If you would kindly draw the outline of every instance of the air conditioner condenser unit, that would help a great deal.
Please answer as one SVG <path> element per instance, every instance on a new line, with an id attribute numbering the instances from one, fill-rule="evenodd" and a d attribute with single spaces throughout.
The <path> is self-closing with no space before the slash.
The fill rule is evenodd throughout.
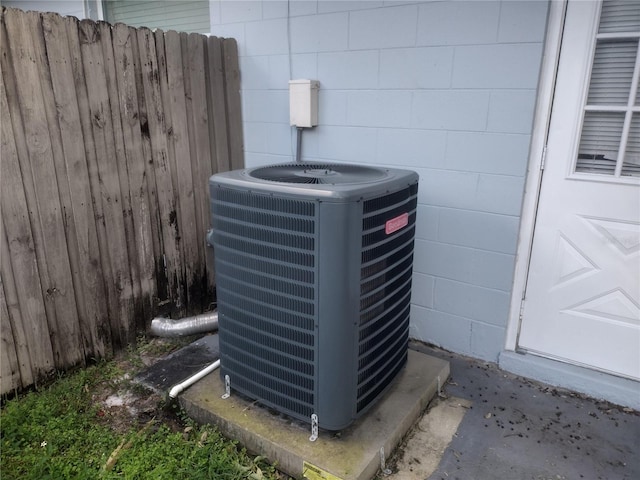
<path id="1" fill-rule="evenodd" d="M 406 363 L 407 353 L 418 179 L 417 173 L 404 170 L 343 164 L 306 164 L 294 163 L 232 171 L 213 175 L 209 181 L 213 231 L 222 377 L 229 380 L 230 388 L 276 410 L 306 422 L 314 415 L 321 429 L 342 430 L 367 410 L 387 389 Z"/>

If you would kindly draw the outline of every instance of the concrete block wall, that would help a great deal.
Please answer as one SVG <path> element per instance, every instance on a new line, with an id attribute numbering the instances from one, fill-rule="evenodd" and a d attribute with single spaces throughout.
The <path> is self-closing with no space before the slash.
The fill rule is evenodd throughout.
<path id="1" fill-rule="evenodd" d="M 548 6 L 547 1 L 440 1 L 418 2 L 386 1 L 211 1 L 213 35 L 236 38 L 239 44 L 246 165 L 250 167 L 292 160 L 295 150 L 295 132 L 288 124 L 288 79 L 307 78 L 320 80 L 319 127 L 304 132 L 302 154 L 304 160 L 350 162 L 411 168 L 421 175 L 415 257 L 411 336 L 466 355 L 495 362 L 503 346 L 512 286 L 516 244 Z"/>

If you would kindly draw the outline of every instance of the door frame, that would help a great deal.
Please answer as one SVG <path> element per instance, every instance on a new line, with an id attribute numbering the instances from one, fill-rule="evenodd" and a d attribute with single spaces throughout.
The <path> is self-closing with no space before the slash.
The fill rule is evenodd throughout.
<path id="1" fill-rule="evenodd" d="M 527 283 L 542 177 L 542 170 L 549 131 L 563 32 L 568 0 L 549 0 L 549 9 L 537 95 L 523 202 L 521 212 L 513 285 L 505 339 L 505 351 L 517 351 L 523 304 Z"/>
<path id="2" fill-rule="evenodd" d="M 605 399 L 617 404 L 640 410 L 640 395 L 638 395 L 638 382 L 625 378 L 619 377 L 588 368 L 528 353 L 518 349 L 518 341 L 524 297 L 526 289 L 537 213 L 546 147 L 549 132 L 555 87 L 568 0 L 549 0 L 549 8 L 543 55 L 538 86 L 525 189 L 523 200 L 508 321 L 505 336 L 504 349 L 499 356 L 498 364 L 501 369 L 549 384 L 577 391 L 601 399 Z"/>

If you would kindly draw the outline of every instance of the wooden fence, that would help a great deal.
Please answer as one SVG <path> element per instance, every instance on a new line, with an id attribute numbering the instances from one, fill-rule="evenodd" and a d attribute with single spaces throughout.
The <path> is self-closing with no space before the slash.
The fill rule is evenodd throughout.
<path id="1" fill-rule="evenodd" d="M 165 32 L 62 17 L 56 14 L 3 9 L 1 14 L 0 63 L 1 142 L 1 205 L 2 211 L 0 299 L 0 394 L 35 384 L 52 371 L 106 356 L 132 341 L 158 311 L 172 311 L 175 315 L 203 311 L 213 300 L 213 274 L 207 266 L 206 232 L 210 225 L 207 180 L 213 172 L 243 167 L 237 46 L 234 40 L 173 32 Z"/>

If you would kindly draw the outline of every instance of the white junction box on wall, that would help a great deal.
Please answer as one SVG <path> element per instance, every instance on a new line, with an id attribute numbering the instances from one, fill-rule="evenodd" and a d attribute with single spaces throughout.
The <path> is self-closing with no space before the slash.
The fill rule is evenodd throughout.
<path id="1" fill-rule="evenodd" d="M 290 125 L 298 127 L 303 127 L 308 128 L 318 125 L 318 99 L 319 81 L 306 79 L 289 80 L 290 117 Z"/>

